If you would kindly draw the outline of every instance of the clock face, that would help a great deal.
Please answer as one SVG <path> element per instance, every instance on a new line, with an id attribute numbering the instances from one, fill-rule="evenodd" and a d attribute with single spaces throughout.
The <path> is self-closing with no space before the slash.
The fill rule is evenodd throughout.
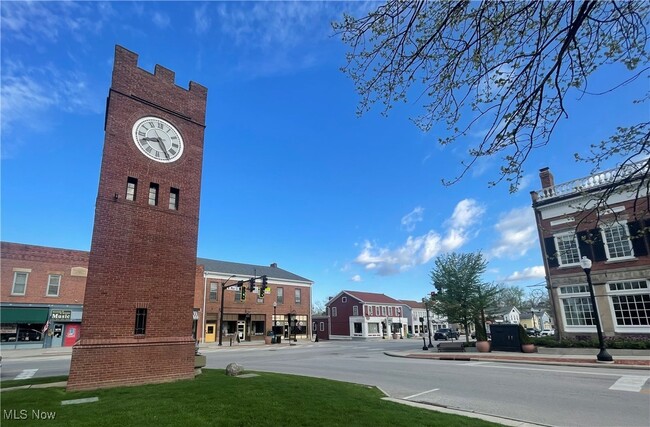
<path id="1" fill-rule="evenodd" d="M 182 137 L 178 130 L 170 123 L 162 119 L 155 117 L 145 117 L 140 119 L 134 124 L 132 132 L 133 139 L 136 145 L 141 152 L 148 157 L 156 161 L 164 163 L 170 163 L 179 159 L 183 152 L 184 146 Z"/>

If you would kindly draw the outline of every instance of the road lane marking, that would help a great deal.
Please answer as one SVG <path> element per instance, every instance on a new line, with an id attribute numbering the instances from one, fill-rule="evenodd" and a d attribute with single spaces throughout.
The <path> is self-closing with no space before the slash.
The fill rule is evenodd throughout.
<path id="1" fill-rule="evenodd" d="M 435 389 L 434 389 L 426 391 L 413 395 L 405 397 L 402 399 L 406 400 L 423 395 L 424 394 L 425 394 L 440 390 L 437 388 Z"/>
<path id="2" fill-rule="evenodd" d="M 640 392 L 646 382 L 650 377 L 646 376 L 622 376 L 608 389 L 613 390 L 636 392 Z"/>
<path id="3" fill-rule="evenodd" d="M 39 369 L 26 369 L 28 370 L 24 370 L 14 378 L 14 380 L 27 379 L 32 378 L 38 370 Z"/>
<path id="4" fill-rule="evenodd" d="M 464 363 L 461 365 L 466 366 L 476 366 L 480 365 L 489 364 L 490 362 L 475 361 L 475 362 Z"/>

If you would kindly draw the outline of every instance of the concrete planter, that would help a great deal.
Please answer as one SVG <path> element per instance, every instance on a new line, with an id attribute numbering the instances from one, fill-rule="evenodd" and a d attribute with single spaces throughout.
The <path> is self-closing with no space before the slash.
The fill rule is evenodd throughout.
<path id="1" fill-rule="evenodd" d="M 206 356 L 204 355 L 195 355 L 195 363 L 194 365 L 195 369 L 199 369 L 206 366 Z"/>
<path id="2" fill-rule="evenodd" d="M 476 343 L 476 347 L 477 351 L 482 353 L 486 352 L 490 352 L 490 342 L 488 341 L 477 341 Z"/>
<path id="3" fill-rule="evenodd" d="M 535 345 L 533 344 L 522 344 L 521 347 L 521 351 L 524 353 L 536 353 L 537 351 L 537 349 Z"/>

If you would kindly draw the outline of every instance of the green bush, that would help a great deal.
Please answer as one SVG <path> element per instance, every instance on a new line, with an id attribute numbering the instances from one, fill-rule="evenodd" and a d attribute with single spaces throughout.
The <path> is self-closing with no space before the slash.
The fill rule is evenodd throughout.
<path id="1" fill-rule="evenodd" d="M 530 344 L 534 342 L 530 339 L 532 338 L 528 336 L 526 329 L 520 324 L 519 327 L 519 332 L 520 342 L 522 345 L 526 344 Z"/>
<path id="2" fill-rule="evenodd" d="M 599 348 L 599 342 L 597 338 L 591 337 L 564 338 L 559 342 L 556 337 L 545 336 L 545 337 L 532 338 L 532 342 L 538 346 L 553 348 Z M 605 347 L 614 349 L 650 349 L 650 340 L 645 336 L 634 336 L 622 337 L 605 337 Z"/>

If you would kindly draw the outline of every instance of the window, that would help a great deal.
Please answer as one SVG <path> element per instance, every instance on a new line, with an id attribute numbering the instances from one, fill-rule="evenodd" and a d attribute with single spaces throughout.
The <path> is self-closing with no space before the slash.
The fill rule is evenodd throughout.
<path id="1" fill-rule="evenodd" d="M 137 179 L 132 177 L 128 177 L 127 181 L 126 196 L 126 200 L 133 201 L 136 199 L 137 183 Z"/>
<path id="2" fill-rule="evenodd" d="M 301 304 L 301 289 L 297 288 L 294 290 L 295 298 L 295 303 L 297 304 Z"/>
<path id="3" fill-rule="evenodd" d="M 283 289 L 282 287 L 278 287 L 277 290 L 277 303 L 279 304 L 283 304 L 284 300 L 283 293 Z"/>
<path id="4" fill-rule="evenodd" d="M 332 313 L 332 317 L 337 317 L 337 307 L 332 307 L 331 309 Z"/>
<path id="5" fill-rule="evenodd" d="M 637 327 L 641 326 L 647 328 L 650 324 L 650 292 L 647 280 L 634 280 L 632 281 L 615 282 L 608 284 L 608 293 L 610 294 L 616 326 L 629 327 Z"/>
<path id="6" fill-rule="evenodd" d="M 147 309 L 145 308 L 136 308 L 135 324 L 135 328 L 134 335 L 144 335 L 146 331 L 146 327 Z"/>
<path id="7" fill-rule="evenodd" d="M 354 305 L 356 306 L 353 306 L 353 316 L 358 316 L 358 306 Z"/>
<path id="8" fill-rule="evenodd" d="M 361 335 L 362 333 L 362 324 L 359 322 L 355 322 L 354 325 L 354 334 L 357 335 Z"/>
<path id="9" fill-rule="evenodd" d="M 179 196 L 179 190 L 176 188 L 171 187 L 173 188 L 170 188 L 169 209 L 172 210 L 178 210 Z"/>
<path id="10" fill-rule="evenodd" d="M 368 313 L 369 315 L 373 315 L 373 308 L 372 306 L 368 306 Z"/>
<path id="11" fill-rule="evenodd" d="M 605 242 L 605 249 L 607 253 L 607 258 L 611 260 L 612 259 L 629 258 L 634 256 L 632 248 L 632 243 L 630 240 L 628 233 L 628 228 L 626 224 L 615 223 L 609 225 L 603 226 L 602 230 L 603 238 Z"/>
<path id="12" fill-rule="evenodd" d="M 14 279 L 12 291 L 12 295 L 25 295 L 28 275 L 30 273 L 24 272 L 14 272 Z"/>
<path id="13" fill-rule="evenodd" d="M 319 325 L 319 327 L 320 331 L 324 331 L 325 330 L 325 326 L 324 322 L 320 322 Z"/>
<path id="14" fill-rule="evenodd" d="M 209 299 L 211 301 L 217 301 L 218 297 L 218 283 L 214 282 L 210 282 L 210 286 Z"/>
<path id="15" fill-rule="evenodd" d="M 580 261 L 580 255 L 575 234 L 571 233 L 559 235 L 555 235 L 556 246 L 558 253 L 558 258 L 560 266 L 578 264 Z"/>
<path id="16" fill-rule="evenodd" d="M 152 183 L 150 184 L 149 195 L 149 199 L 148 203 L 153 206 L 157 206 L 158 202 L 158 191 L 159 187 L 157 183 Z"/>
<path id="17" fill-rule="evenodd" d="M 47 296 L 58 296 L 60 287 L 61 275 L 49 275 L 48 278 Z"/>
<path id="18" fill-rule="evenodd" d="M 381 309 L 382 316 L 386 316 L 386 306 L 382 306 Z"/>
<path id="19" fill-rule="evenodd" d="M 347 297 L 343 296 L 342 299 L 342 303 L 347 303 Z"/>
<path id="20" fill-rule="evenodd" d="M 391 316 L 393 315 L 393 309 L 392 307 L 388 307 L 388 315 Z"/>
<path id="21" fill-rule="evenodd" d="M 587 326 L 591 326 L 595 325 L 595 320 L 590 299 L 587 285 L 573 285 L 560 288 L 560 297 L 562 301 L 562 307 L 566 321 L 567 327 L 576 326 L 574 327 Z"/>

